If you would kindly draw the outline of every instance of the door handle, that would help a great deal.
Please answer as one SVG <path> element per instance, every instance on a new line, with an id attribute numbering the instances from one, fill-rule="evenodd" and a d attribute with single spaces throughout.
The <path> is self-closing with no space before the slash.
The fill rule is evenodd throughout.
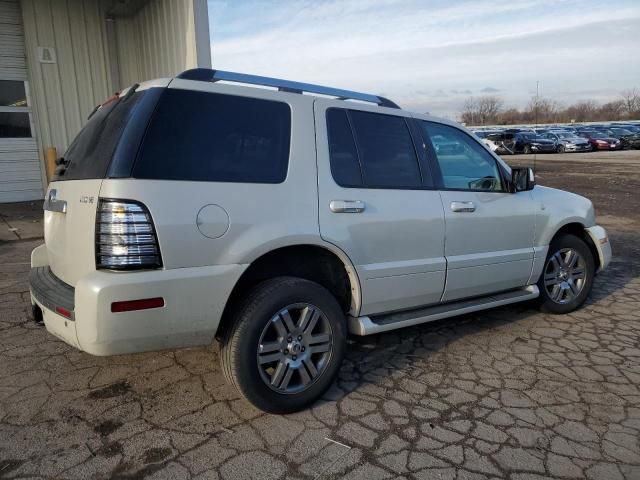
<path id="1" fill-rule="evenodd" d="M 361 201 L 357 200 L 332 200 L 330 203 L 330 208 L 332 212 L 337 213 L 362 213 L 365 209 L 365 203 Z"/>
<path id="2" fill-rule="evenodd" d="M 474 203 L 469 201 L 453 201 L 450 206 L 452 211 L 455 212 L 474 212 L 476 208 Z"/>

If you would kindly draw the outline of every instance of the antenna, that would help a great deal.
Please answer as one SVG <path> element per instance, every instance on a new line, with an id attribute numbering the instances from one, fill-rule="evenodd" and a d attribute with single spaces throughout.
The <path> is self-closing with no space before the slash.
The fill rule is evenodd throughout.
<path id="1" fill-rule="evenodd" d="M 539 80 L 536 80 L 536 89 L 535 112 L 535 122 L 536 136 L 537 134 L 537 129 L 539 128 L 538 121 L 539 99 Z M 533 167 L 534 175 L 535 175 L 537 170 L 536 169 L 537 151 L 534 151 Z"/>

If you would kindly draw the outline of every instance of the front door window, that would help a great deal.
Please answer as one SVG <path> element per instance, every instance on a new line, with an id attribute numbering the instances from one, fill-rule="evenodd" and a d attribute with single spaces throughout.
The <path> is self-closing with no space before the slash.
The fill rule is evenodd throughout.
<path id="1" fill-rule="evenodd" d="M 447 125 L 423 121 L 421 125 L 426 133 L 425 137 L 430 139 L 434 151 L 440 168 L 445 189 L 496 192 L 503 192 L 504 188 L 498 165 L 493 157 L 475 140 L 461 130 Z"/>

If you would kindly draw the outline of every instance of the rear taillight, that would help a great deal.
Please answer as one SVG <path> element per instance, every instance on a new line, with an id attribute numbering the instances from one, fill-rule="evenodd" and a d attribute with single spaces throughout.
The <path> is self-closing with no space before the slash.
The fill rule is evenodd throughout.
<path id="1" fill-rule="evenodd" d="M 96 268 L 122 270 L 160 268 L 162 264 L 162 260 L 155 230 L 151 216 L 147 208 L 141 203 L 129 200 L 100 199 L 96 219 Z"/>

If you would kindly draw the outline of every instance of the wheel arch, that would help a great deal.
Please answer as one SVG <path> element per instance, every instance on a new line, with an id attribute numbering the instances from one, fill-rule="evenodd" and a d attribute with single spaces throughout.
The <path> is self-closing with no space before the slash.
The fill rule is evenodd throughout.
<path id="1" fill-rule="evenodd" d="M 241 301 L 243 292 L 262 281 L 279 276 L 295 276 L 316 282 L 326 288 L 334 295 L 345 312 L 357 316 L 361 306 L 361 292 L 360 283 L 356 270 L 348 256 L 340 249 L 331 244 L 301 243 L 281 246 L 262 253 L 253 259 L 235 284 L 227 301 L 216 332 L 216 338 L 220 338 L 233 319 L 233 313 L 236 306 Z"/>
<path id="2" fill-rule="evenodd" d="M 592 254 L 596 266 L 596 270 L 601 267 L 600 262 L 601 262 L 598 250 L 591 237 L 588 233 L 584 224 L 575 221 L 566 223 L 559 227 L 549 241 L 550 246 L 553 240 L 564 234 L 571 234 L 583 240 L 587 245 Z"/>

